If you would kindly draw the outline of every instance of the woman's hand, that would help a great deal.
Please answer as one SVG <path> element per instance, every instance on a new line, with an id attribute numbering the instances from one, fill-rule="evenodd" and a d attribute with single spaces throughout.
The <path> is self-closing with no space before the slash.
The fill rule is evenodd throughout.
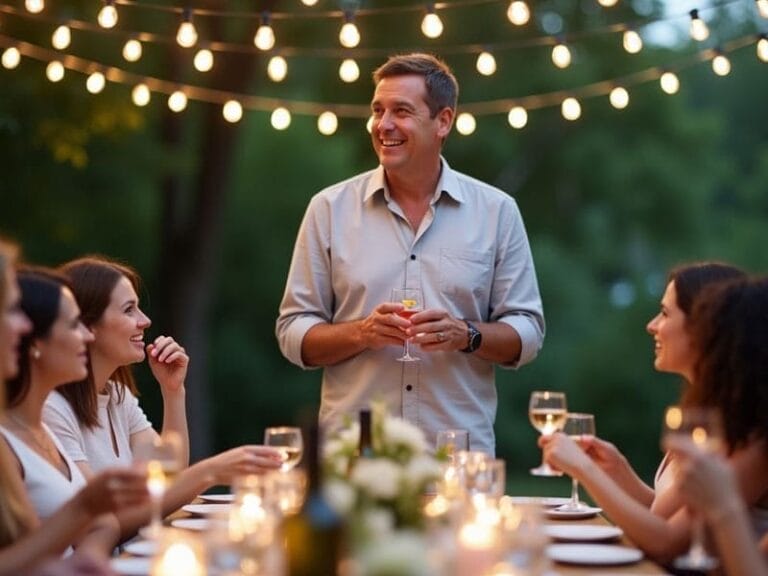
<path id="1" fill-rule="evenodd" d="M 591 462 L 590 458 L 575 440 L 564 434 L 560 433 L 555 433 L 549 436 L 543 435 L 539 437 L 538 442 L 543 451 L 545 461 L 555 468 L 575 478 L 580 479 L 582 472 Z"/>
<path id="2" fill-rule="evenodd" d="M 78 550 L 73 554 L 65 558 L 61 558 L 47 562 L 43 565 L 29 573 L 32 576 L 114 576 L 115 573 L 111 570 L 107 561 L 89 552 Z"/>
<path id="3" fill-rule="evenodd" d="M 258 445 L 246 445 L 231 449 L 209 458 L 204 461 L 207 465 L 208 471 L 213 481 L 217 484 L 231 484 L 234 477 L 250 474 L 260 474 L 270 470 L 277 470 L 282 465 L 282 454 L 276 448 Z"/>
<path id="4" fill-rule="evenodd" d="M 146 471 L 129 468 L 116 468 L 103 471 L 91 478 L 85 487 L 79 491 L 75 497 L 79 499 L 86 511 L 94 516 L 127 508 L 143 505 L 148 501 L 148 494 L 146 484 Z"/>
<path id="5" fill-rule="evenodd" d="M 584 436 L 579 443 L 587 454 L 602 470 L 611 475 L 620 469 L 628 467 L 627 460 L 614 444 L 594 436 Z"/>
<path id="6" fill-rule="evenodd" d="M 183 389 L 189 363 L 189 357 L 186 353 L 185 349 L 172 338 L 167 336 L 159 336 L 151 343 L 147 345 L 148 360 L 152 373 L 159 383 L 163 392 L 176 392 Z"/>

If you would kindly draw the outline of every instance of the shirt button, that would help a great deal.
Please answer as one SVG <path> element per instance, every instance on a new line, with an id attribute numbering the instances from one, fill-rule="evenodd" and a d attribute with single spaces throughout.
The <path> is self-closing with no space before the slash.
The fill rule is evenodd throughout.
<path id="1" fill-rule="evenodd" d="M 412 260 L 416 260 L 416 256 L 417 255 L 413 254 L 411 256 L 410 254 L 410 259 Z"/>
<path id="2" fill-rule="evenodd" d="M 406 389 L 407 391 L 411 391 L 412 389 L 412 385 L 406 385 Z"/>

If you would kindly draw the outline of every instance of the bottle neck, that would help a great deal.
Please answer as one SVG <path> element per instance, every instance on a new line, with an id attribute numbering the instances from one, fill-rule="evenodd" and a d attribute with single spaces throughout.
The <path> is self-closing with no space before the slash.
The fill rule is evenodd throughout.
<path id="1" fill-rule="evenodd" d="M 360 419 L 360 438 L 358 452 L 358 456 L 364 458 L 372 456 L 371 410 L 361 410 L 359 415 Z"/>

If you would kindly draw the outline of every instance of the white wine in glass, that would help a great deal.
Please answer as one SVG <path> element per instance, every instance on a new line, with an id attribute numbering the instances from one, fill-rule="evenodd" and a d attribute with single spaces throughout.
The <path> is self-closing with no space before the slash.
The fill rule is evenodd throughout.
<path id="1" fill-rule="evenodd" d="M 549 391 L 533 391 L 529 403 L 529 418 L 533 427 L 543 435 L 547 436 L 561 430 L 565 425 L 567 413 L 567 406 L 565 393 Z M 530 470 L 531 474 L 539 476 L 561 476 L 562 473 L 552 468 L 542 459 L 541 465 Z"/>
<path id="2" fill-rule="evenodd" d="M 300 462 L 303 452 L 303 441 L 301 429 L 297 427 L 270 427 L 265 429 L 264 444 L 278 449 L 282 456 L 282 462 L 280 470 L 284 472 L 291 470 Z"/>
<path id="3" fill-rule="evenodd" d="M 392 289 L 392 301 L 403 305 L 404 309 L 396 313 L 402 317 L 408 319 L 415 314 L 423 310 L 423 297 L 420 289 L 396 289 Z M 406 338 L 404 342 L 404 350 L 403 355 L 397 358 L 398 361 L 407 362 L 420 361 L 419 357 L 410 355 L 409 343 L 409 339 Z"/>
<path id="4" fill-rule="evenodd" d="M 596 432 L 594 415 L 585 413 L 569 413 L 567 415 L 565 424 L 562 431 L 578 442 L 586 437 L 594 437 Z M 558 510 L 579 511 L 588 507 L 579 500 L 579 484 L 575 476 L 572 480 L 572 486 L 571 501 L 559 507 Z"/>

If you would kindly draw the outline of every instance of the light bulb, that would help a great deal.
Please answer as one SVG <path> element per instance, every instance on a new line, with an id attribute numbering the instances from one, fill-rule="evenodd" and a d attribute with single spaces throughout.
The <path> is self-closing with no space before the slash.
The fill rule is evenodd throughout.
<path id="1" fill-rule="evenodd" d="M 178 29 L 176 37 L 177 43 L 181 46 L 187 48 L 194 46 L 198 39 L 198 33 L 192 21 L 192 11 L 187 8 L 183 10 L 182 21 Z"/>
<path id="2" fill-rule="evenodd" d="M 768 62 L 768 38 L 763 35 L 758 41 L 756 47 L 757 55 L 760 60 L 764 62 Z"/>
<path id="3" fill-rule="evenodd" d="M 629 94 L 625 88 L 621 87 L 616 87 L 609 93 L 609 99 L 612 106 L 617 109 L 623 109 L 627 107 L 629 103 Z"/>
<path id="4" fill-rule="evenodd" d="M 426 37 L 434 39 L 439 37 L 443 31 L 443 23 L 437 14 L 431 8 L 424 17 L 421 24 L 421 31 Z"/>
<path id="5" fill-rule="evenodd" d="M 680 83 L 677 75 L 671 72 L 664 72 L 660 78 L 660 85 L 663 91 L 668 94 L 672 95 L 678 92 L 680 87 Z"/>
<path id="6" fill-rule="evenodd" d="M 70 28 L 66 25 L 61 25 L 57 27 L 52 36 L 52 46 L 59 50 L 64 50 L 70 45 L 71 41 L 71 33 Z"/>
<path id="7" fill-rule="evenodd" d="M 712 60 L 712 68 L 715 73 L 719 76 L 724 76 L 728 75 L 731 71 L 731 64 L 729 59 L 722 53 L 718 53 Z"/>
<path id="8" fill-rule="evenodd" d="M 25 7 L 28 12 L 35 14 L 42 12 L 44 10 L 45 6 L 44 0 L 25 0 Z"/>
<path id="9" fill-rule="evenodd" d="M 332 135 L 337 131 L 338 125 L 338 117 L 332 112 L 326 111 L 321 113 L 317 120 L 318 131 L 324 135 Z"/>
<path id="10" fill-rule="evenodd" d="M 222 113 L 224 118 L 227 122 L 234 123 L 239 122 L 243 116 L 243 112 L 242 105 L 238 101 L 234 100 L 228 100 L 224 105 L 222 109 Z"/>
<path id="11" fill-rule="evenodd" d="M 1 60 L 3 66 L 7 69 L 15 69 L 19 65 L 21 57 L 19 50 L 15 47 L 9 47 L 3 52 Z"/>
<path id="12" fill-rule="evenodd" d="M 339 33 L 339 40 L 342 46 L 348 48 L 353 48 L 359 45 L 361 39 L 359 31 L 356 25 L 349 19 L 348 21 L 344 23 Z"/>
<path id="13" fill-rule="evenodd" d="M 65 69 L 61 62 L 54 60 L 47 65 L 46 70 L 46 75 L 50 82 L 58 82 L 63 79 L 65 73 Z"/>
<path id="14" fill-rule="evenodd" d="M 262 23 L 257 30 L 254 39 L 254 44 L 259 50 L 266 51 L 272 49 L 275 44 L 275 35 L 271 26 L 267 23 Z"/>
<path id="15" fill-rule="evenodd" d="M 129 62 L 134 62 L 138 61 L 141 57 L 143 53 L 143 49 L 142 45 L 140 41 L 136 39 L 129 39 L 125 44 L 123 48 L 122 54 L 124 59 Z"/>
<path id="16" fill-rule="evenodd" d="M 456 120 L 456 128 L 459 133 L 463 135 L 471 135 L 475 131 L 476 127 L 476 121 L 473 115 L 469 113 L 464 112 L 464 113 L 459 114 Z"/>
<path id="17" fill-rule="evenodd" d="M 283 130 L 287 129 L 290 125 L 291 121 L 291 114 L 286 108 L 282 107 L 277 107 L 273 112 L 271 116 L 271 126 L 277 130 Z"/>
<path id="18" fill-rule="evenodd" d="M 618 2 L 618 0 L 598 0 L 598 2 L 601 6 L 606 7 L 611 7 L 615 6 Z"/>
<path id="19" fill-rule="evenodd" d="M 98 23 L 102 28 L 109 29 L 113 28 L 118 23 L 118 14 L 112 0 L 107 0 L 97 15 L 97 19 Z"/>
<path id="20" fill-rule="evenodd" d="M 366 122 L 365 126 L 366 130 L 369 134 L 372 133 L 373 123 L 373 118 L 371 115 Z"/>
<path id="21" fill-rule="evenodd" d="M 562 69 L 566 68 L 570 65 L 572 58 L 571 53 L 567 46 L 563 43 L 559 43 L 553 48 L 551 56 L 553 62 L 557 67 Z"/>
<path id="22" fill-rule="evenodd" d="M 507 12 L 507 17 L 512 24 L 519 26 L 525 25 L 530 20 L 531 12 L 526 2 L 521 0 L 515 0 L 510 3 Z"/>
<path id="23" fill-rule="evenodd" d="M 493 75 L 497 69 L 497 64 L 495 58 L 490 52 L 485 51 L 480 53 L 476 61 L 476 68 L 479 73 L 485 76 Z"/>
<path id="24" fill-rule="evenodd" d="M 151 93 L 147 85 L 143 83 L 139 83 L 132 90 L 132 99 L 135 105 L 141 107 L 146 106 L 149 102 L 151 98 Z"/>
<path id="25" fill-rule="evenodd" d="M 564 118 L 570 121 L 577 120 L 581 115 L 581 106 L 577 99 L 572 97 L 568 97 L 562 102 L 561 107 L 561 112 Z"/>
<path id="26" fill-rule="evenodd" d="M 766 18 L 768 18 L 768 0 L 756 0 L 758 11 L 761 17 Z"/>
<path id="27" fill-rule="evenodd" d="M 188 100 L 186 95 L 182 91 L 178 90 L 170 95 L 168 99 L 168 106 L 170 110 L 177 113 L 182 111 L 186 108 Z"/>
<path id="28" fill-rule="evenodd" d="M 98 94 L 104 89 L 105 85 L 105 79 L 104 75 L 100 72 L 94 72 L 86 79 L 86 87 L 88 91 L 92 94 Z"/>
<path id="29" fill-rule="evenodd" d="M 705 22 L 699 17 L 697 9 L 694 9 L 689 12 L 691 18 L 690 29 L 690 34 L 693 39 L 699 41 L 705 41 L 709 36 L 709 30 Z"/>
<path id="30" fill-rule="evenodd" d="M 359 78 L 360 72 L 358 65 L 354 59 L 345 59 L 340 66 L 339 71 L 339 75 L 342 81 L 349 83 L 355 82 Z"/>
<path id="31" fill-rule="evenodd" d="M 527 125 L 528 119 L 528 115 L 526 110 L 521 106 L 516 106 L 509 110 L 508 117 L 508 122 L 513 128 L 520 129 Z"/>
<path id="32" fill-rule="evenodd" d="M 318 0 L 301 0 L 304 5 L 309 7 L 314 6 L 318 3 Z"/>
<path id="33" fill-rule="evenodd" d="M 210 49 L 201 49 L 197 51 L 193 60 L 193 64 L 196 70 L 200 72 L 206 72 L 210 71 L 213 67 L 214 63 L 214 56 Z"/>
<path id="34" fill-rule="evenodd" d="M 274 56 L 268 61 L 267 72 L 270 79 L 275 82 L 281 82 L 287 76 L 288 68 L 287 60 L 281 56 Z"/>
<path id="35" fill-rule="evenodd" d="M 642 39 L 636 31 L 632 30 L 626 30 L 623 35 L 623 39 L 622 41 L 624 50 L 631 54 L 635 54 L 641 51 L 643 47 Z"/>

